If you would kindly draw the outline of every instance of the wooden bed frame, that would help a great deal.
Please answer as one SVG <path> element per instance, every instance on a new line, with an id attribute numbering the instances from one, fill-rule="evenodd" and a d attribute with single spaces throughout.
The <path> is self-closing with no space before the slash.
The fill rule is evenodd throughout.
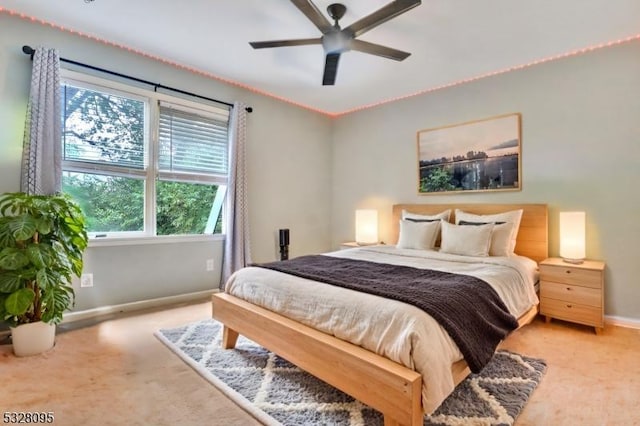
<path id="1" fill-rule="evenodd" d="M 240 334 L 286 359 L 304 370 L 384 414 L 384 425 L 408 425 L 415 426 L 423 424 L 422 395 L 422 378 L 419 373 L 365 349 L 347 342 L 225 293 L 215 293 L 212 298 L 212 317 L 224 324 L 222 344 L 225 349 L 233 348 Z M 524 209 L 516 246 L 516 253 L 529 257 L 539 262 L 548 256 L 547 206 L 542 204 L 400 204 L 393 206 L 394 244 L 397 239 L 398 225 L 403 208 L 413 213 L 435 214 L 447 209 L 458 208 L 467 212 L 479 214 L 492 214 L 518 209 Z M 463 360 L 452 365 L 452 372 L 456 384 L 461 382 L 471 371 Z M 537 305 L 517 319 L 520 327 L 532 321 L 537 313 Z"/>

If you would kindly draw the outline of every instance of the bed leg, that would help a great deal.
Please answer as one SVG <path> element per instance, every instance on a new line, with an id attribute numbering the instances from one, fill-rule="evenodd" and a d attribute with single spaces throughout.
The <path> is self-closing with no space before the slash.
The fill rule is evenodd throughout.
<path id="1" fill-rule="evenodd" d="M 400 424 L 394 419 L 387 415 L 384 415 L 384 426 L 400 426 Z"/>
<path id="2" fill-rule="evenodd" d="M 223 327 L 222 342 L 222 347 L 225 349 L 231 349 L 235 347 L 239 334 L 238 332 L 224 325 Z"/>
<path id="3" fill-rule="evenodd" d="M 394 418 L 389 415 L 384 415 L 384 426 L 422 426 L 424 421 L 423 418 L 422 414 L 418 414 L 420 415 L 413 416 L 413 422 L 409 424 L 405 425 L 401 423 Z"/>

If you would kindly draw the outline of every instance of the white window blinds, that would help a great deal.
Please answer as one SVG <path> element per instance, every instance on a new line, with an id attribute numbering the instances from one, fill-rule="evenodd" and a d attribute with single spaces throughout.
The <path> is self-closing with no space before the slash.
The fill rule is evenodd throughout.
<path id="1" fill-rule="evenodd" d="M 229 110 L 221 109 L 217 112 L 192 109 L 169 103 L 159 102 L 159 147 L 158 160 L 160 178 L 191 180 L 188 176 L 208 176 L 214 178 L 227 178 L 228 162 L 228 132 Z"/>

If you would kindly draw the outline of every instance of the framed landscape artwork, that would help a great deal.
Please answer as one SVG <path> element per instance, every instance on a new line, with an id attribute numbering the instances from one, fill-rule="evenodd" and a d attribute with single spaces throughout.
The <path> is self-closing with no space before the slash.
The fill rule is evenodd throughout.
<path id="1" fill-rule="evenodd" d="M 521 116 L 518 112 L 480 120 L 430 129 L 417 131 L 418 159 L 418 194 L 436 194 L 487 191 L 521 190 Z"/>

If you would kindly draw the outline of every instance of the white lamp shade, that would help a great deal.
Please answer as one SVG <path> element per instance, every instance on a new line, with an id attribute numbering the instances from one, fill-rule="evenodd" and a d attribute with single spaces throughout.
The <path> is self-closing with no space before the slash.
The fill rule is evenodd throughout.
<path id="1" fill-rule="evenodd" d="M 560 212 L 560 256 L 567 261 L 581 261 L 586 257 L 585 248 L 585 221 L 586 216 L 585 212 Z"/>
<path id="2" fill-rule="evenodd" d="M 355 215 L 356 228 L 355 237 L 356 243 L 361 244 L 374 244 L 378 243 L 378 214 L 377 210 L 362 209 L 364 210 L 356 210 Z"/>

